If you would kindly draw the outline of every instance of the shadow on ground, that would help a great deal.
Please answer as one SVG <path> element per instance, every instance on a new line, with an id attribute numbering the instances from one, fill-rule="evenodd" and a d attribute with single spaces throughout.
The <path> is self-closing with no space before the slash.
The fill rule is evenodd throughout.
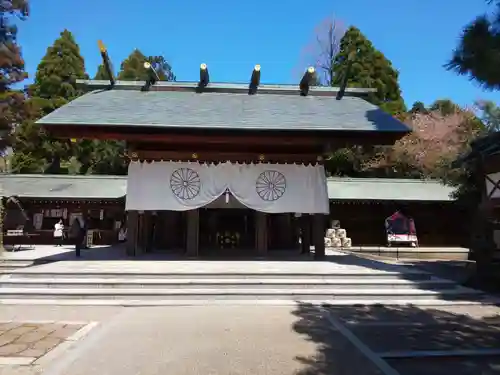
<path id="1" fill-rule="evenodd" d="M 409 351 L 433 351 L 498 349 L 500 341 L 500 318 L 490 307 L 489 316 L 485 316 L 480 307 L 467 307 L 453 308 L 421 308 L 414 306 L 324 306 L 320 308 L 309 304 L 299 303 L 293 313 L 298 318 L 293 327 L 294 330 L 316 344 L 318 350 L 314 356 L 295 358 L 306 367 L 298 375 L 345 375 L 349 374 L 364 375 L 381 374 L 380 370 L 348 340 L 330 324 L 329 317 L 340 323 L 360 340 L 374 353 L 397 356 Z M 500 355 L 483 356 L 431 358 L 412 358 L 386 359 L 387 363 L 402 375 L 442 375 L 446 374 L 463 375 L 500 375 Z"/>

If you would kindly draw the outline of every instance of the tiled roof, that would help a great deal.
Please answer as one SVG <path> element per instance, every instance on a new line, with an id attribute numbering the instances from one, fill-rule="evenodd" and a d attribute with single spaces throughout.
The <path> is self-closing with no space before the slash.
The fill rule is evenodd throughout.
<path id="1" fill-rule="evenodd" d="M 127 183 L 126 176 L 87 176 L 55 175 L 5 175 L 0 175 L 0 187 L 4 196 L 14 195 L 27 198 L 110 199 L 124 197 L 126 193 L 126 187 Z M 389 201 L 452 201 L 451 193 L 455 190 L 451 187 L 446 186 L 436 181 L 429 181 L 406 179 L 377 179 L 355 178 L 328 178 L 327 182 L 329 199 L 334 200 L 366 200 Z"/>
<path id="2" fill-rule="evenodd" d="M 114 199 L 126 196 L 126 176 L 85 176 L 63 175 L 30 175 L 0 174 L 0 183 L 1 195 L 6 196 L 15 196 L 27 198 L 42 198 L 53 199 L 58 198 L 65 199 Z"/>
<path id="3" fill-rule="evenodd" d="M 401 201 L 453 201 L 452 195 L 454 188 L 443 184 L 438 181 L 420 180 L 415 179 L 365 178 L 328 178 L 328 194 L 330 199 L 335 200 L 356 200 Z"/>
<path id="4" fill-rule="evenodd" d="M 242 90 L 243 85 L 208 85 L 207 92 L 196 93 L 194 87 L 165 83 L 149 92 L 140 92 L 140 82 L 119 83 L 111 90 L 98 90 L 90 92 L 51 113 L 37 122 L 42 125 L 90 125 L 177 128 L 261 130 L 310 130 L 387 132 L 403 134 L 409 132 L 408 127 L 396 119 L 360 97 L 355 88 L 339 101 L 335 99 L 335 88 L 311 88 L 311 95 L 301 97 L 297 86 L 260 86 L 257 95 L 247 95 L 248 85 Z"/>

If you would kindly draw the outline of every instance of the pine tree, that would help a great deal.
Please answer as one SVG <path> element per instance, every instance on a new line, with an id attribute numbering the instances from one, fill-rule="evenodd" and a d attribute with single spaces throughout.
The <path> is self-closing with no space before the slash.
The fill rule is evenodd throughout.
<path id="1" fill-rule="evenodd" d="M 148 61 L 156 71 L 160 80 L 163 81 L 175 81 L 176 78 L 170 65 L 163 56 L 152 56 L 146 57 L 140 50 L 136 49 L 121 63 L 120 71 L 117 76 L 118 80 L 135 81 L 143 81 L 147 80 L 149 76 L 149 72 L 144 66 L 144 62 Z"/>
<path id="2" fill-rule="evenodd" d="M 46 53 L 37 67 L 34 83 L 29 89 L 33 109 L 40 117 L 49 113 L 77 97 L 81 93 L 76 86 L 76 79 L 88 77 L 85 72 L 84 60 L 80 53 L 80 49 L 73 36 L 68 30 L 64 30 L 54 44 L 48 48 Z M 13 171 L 23 171 L 28 164 L 30 169 L 46 165 L 45 173 L 64 173 L 60 163 L 67 161 L 71 156 L 72 148 L 68 142 L 54 139 L 29 121 L 22 124 L 16 131 L 16 141 L 13 146 L 15 155 L 12 161 Z M 40 158 L 44 159 L 45 163 L 30 161 L 30 158 Z"/>
<path id="3" fill-rule="evenodd" d="M 346 73 L 348 63 L 347 59 L 350 53 L 355 52 L 355 57 L 349 74 L 348 85 L 350 87 L 377 88 L 377 92 L 369 95 L 368 100 L 374 104 L 379 106 L 384 110 L 392 114 L 402 113 L 406 111 L 398 81 L 398 72 L 392 67 L 392 63 L 379 51 L 375 49 L 371 42 L 355 27 L 351 26 L 346 32 L 341 40 L 339 53 L 336 55 L 333 69 L 335 73 L 331 84 L 336 86 L 340 85 Z"/>
<path id="4" fill-rule="evenodd" d="M 495 3 L 496 7 L 496 12 L 492 14 L 486 14 L 478 17 L 464 28 L 460 41 L 452 56 L 451 60 L 446 65 L 447 68 L 456 72 L 461 75 L 467 76 L 486 88 L 496 90 L 500 89 L 500 1 L 487 0 L 490 4 Z"/>
<path id="5" fill-rule="evenodd" d="M 80 49 L 71 32 L 65 29 L 52 46 L 48 48 L 46 53 L 37 67 L 34 84 L 31 88 L 32 95 L 38 97 L 57 101 L 59 107 L 65 101 L 70 101 L 77 97 L 81 92 L 76 88 L 76 79 L 84 79 L 88 77 L 85 71 L 85 67 L 84 60 L 80 53 Z"/>

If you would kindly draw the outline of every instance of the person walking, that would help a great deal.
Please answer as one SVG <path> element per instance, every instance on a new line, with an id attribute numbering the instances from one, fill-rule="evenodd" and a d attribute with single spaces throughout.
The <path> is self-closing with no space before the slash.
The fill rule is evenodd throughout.
<path id="1" fill-rule="evenodd" d="M 54 237 L 56 244 L 56 246 L 61 246 L 63 245 L 64 233 L 64 225 L 62 219 L 60 219 L 54 226 Z"/>
<path id="2" fill-rule="evenodd" d="M 70 237 L 73 242 L 74 242 L 75 246 L 75 251 L 76 257 L 80 257 L 81 255 L 81 249 L 83 245 L 83 241 L 85 236 L 85 232 L 83 227 L 80 222 L 79 218 L 75 218 L 72 223 L 70 229 Z"/>
<path id="3" fill-rule="evenodd" d="M 54 229 L 53 234 L 56 244 L 56 246 L 62 246 L 63 244 L 63 240 L 64 236 L 63 235 L 64 227 L 63 220 L 61 219 L 54 225 Z"/>

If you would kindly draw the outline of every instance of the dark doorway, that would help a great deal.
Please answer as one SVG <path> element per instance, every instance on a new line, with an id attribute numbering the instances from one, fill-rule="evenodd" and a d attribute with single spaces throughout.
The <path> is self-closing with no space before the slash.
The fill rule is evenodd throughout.
<path id="1" fill-rule="evenodd" d="M 248 209 L 239 209 L 225 208 L 223 209 L 200 209 L 200 226 L 199 239 L 200 253 L 233 253 L 237 250 L 255 250 L 255 211 Z"/>
<path id="2" fill-rule="evenodd" d="M 159 211 L 152 217 L 152 241 L 154 250 L 184 251 L 186 247 L 186 235 L 187 231 L 186 224 L 186 212 L 172 211 Z"/>

